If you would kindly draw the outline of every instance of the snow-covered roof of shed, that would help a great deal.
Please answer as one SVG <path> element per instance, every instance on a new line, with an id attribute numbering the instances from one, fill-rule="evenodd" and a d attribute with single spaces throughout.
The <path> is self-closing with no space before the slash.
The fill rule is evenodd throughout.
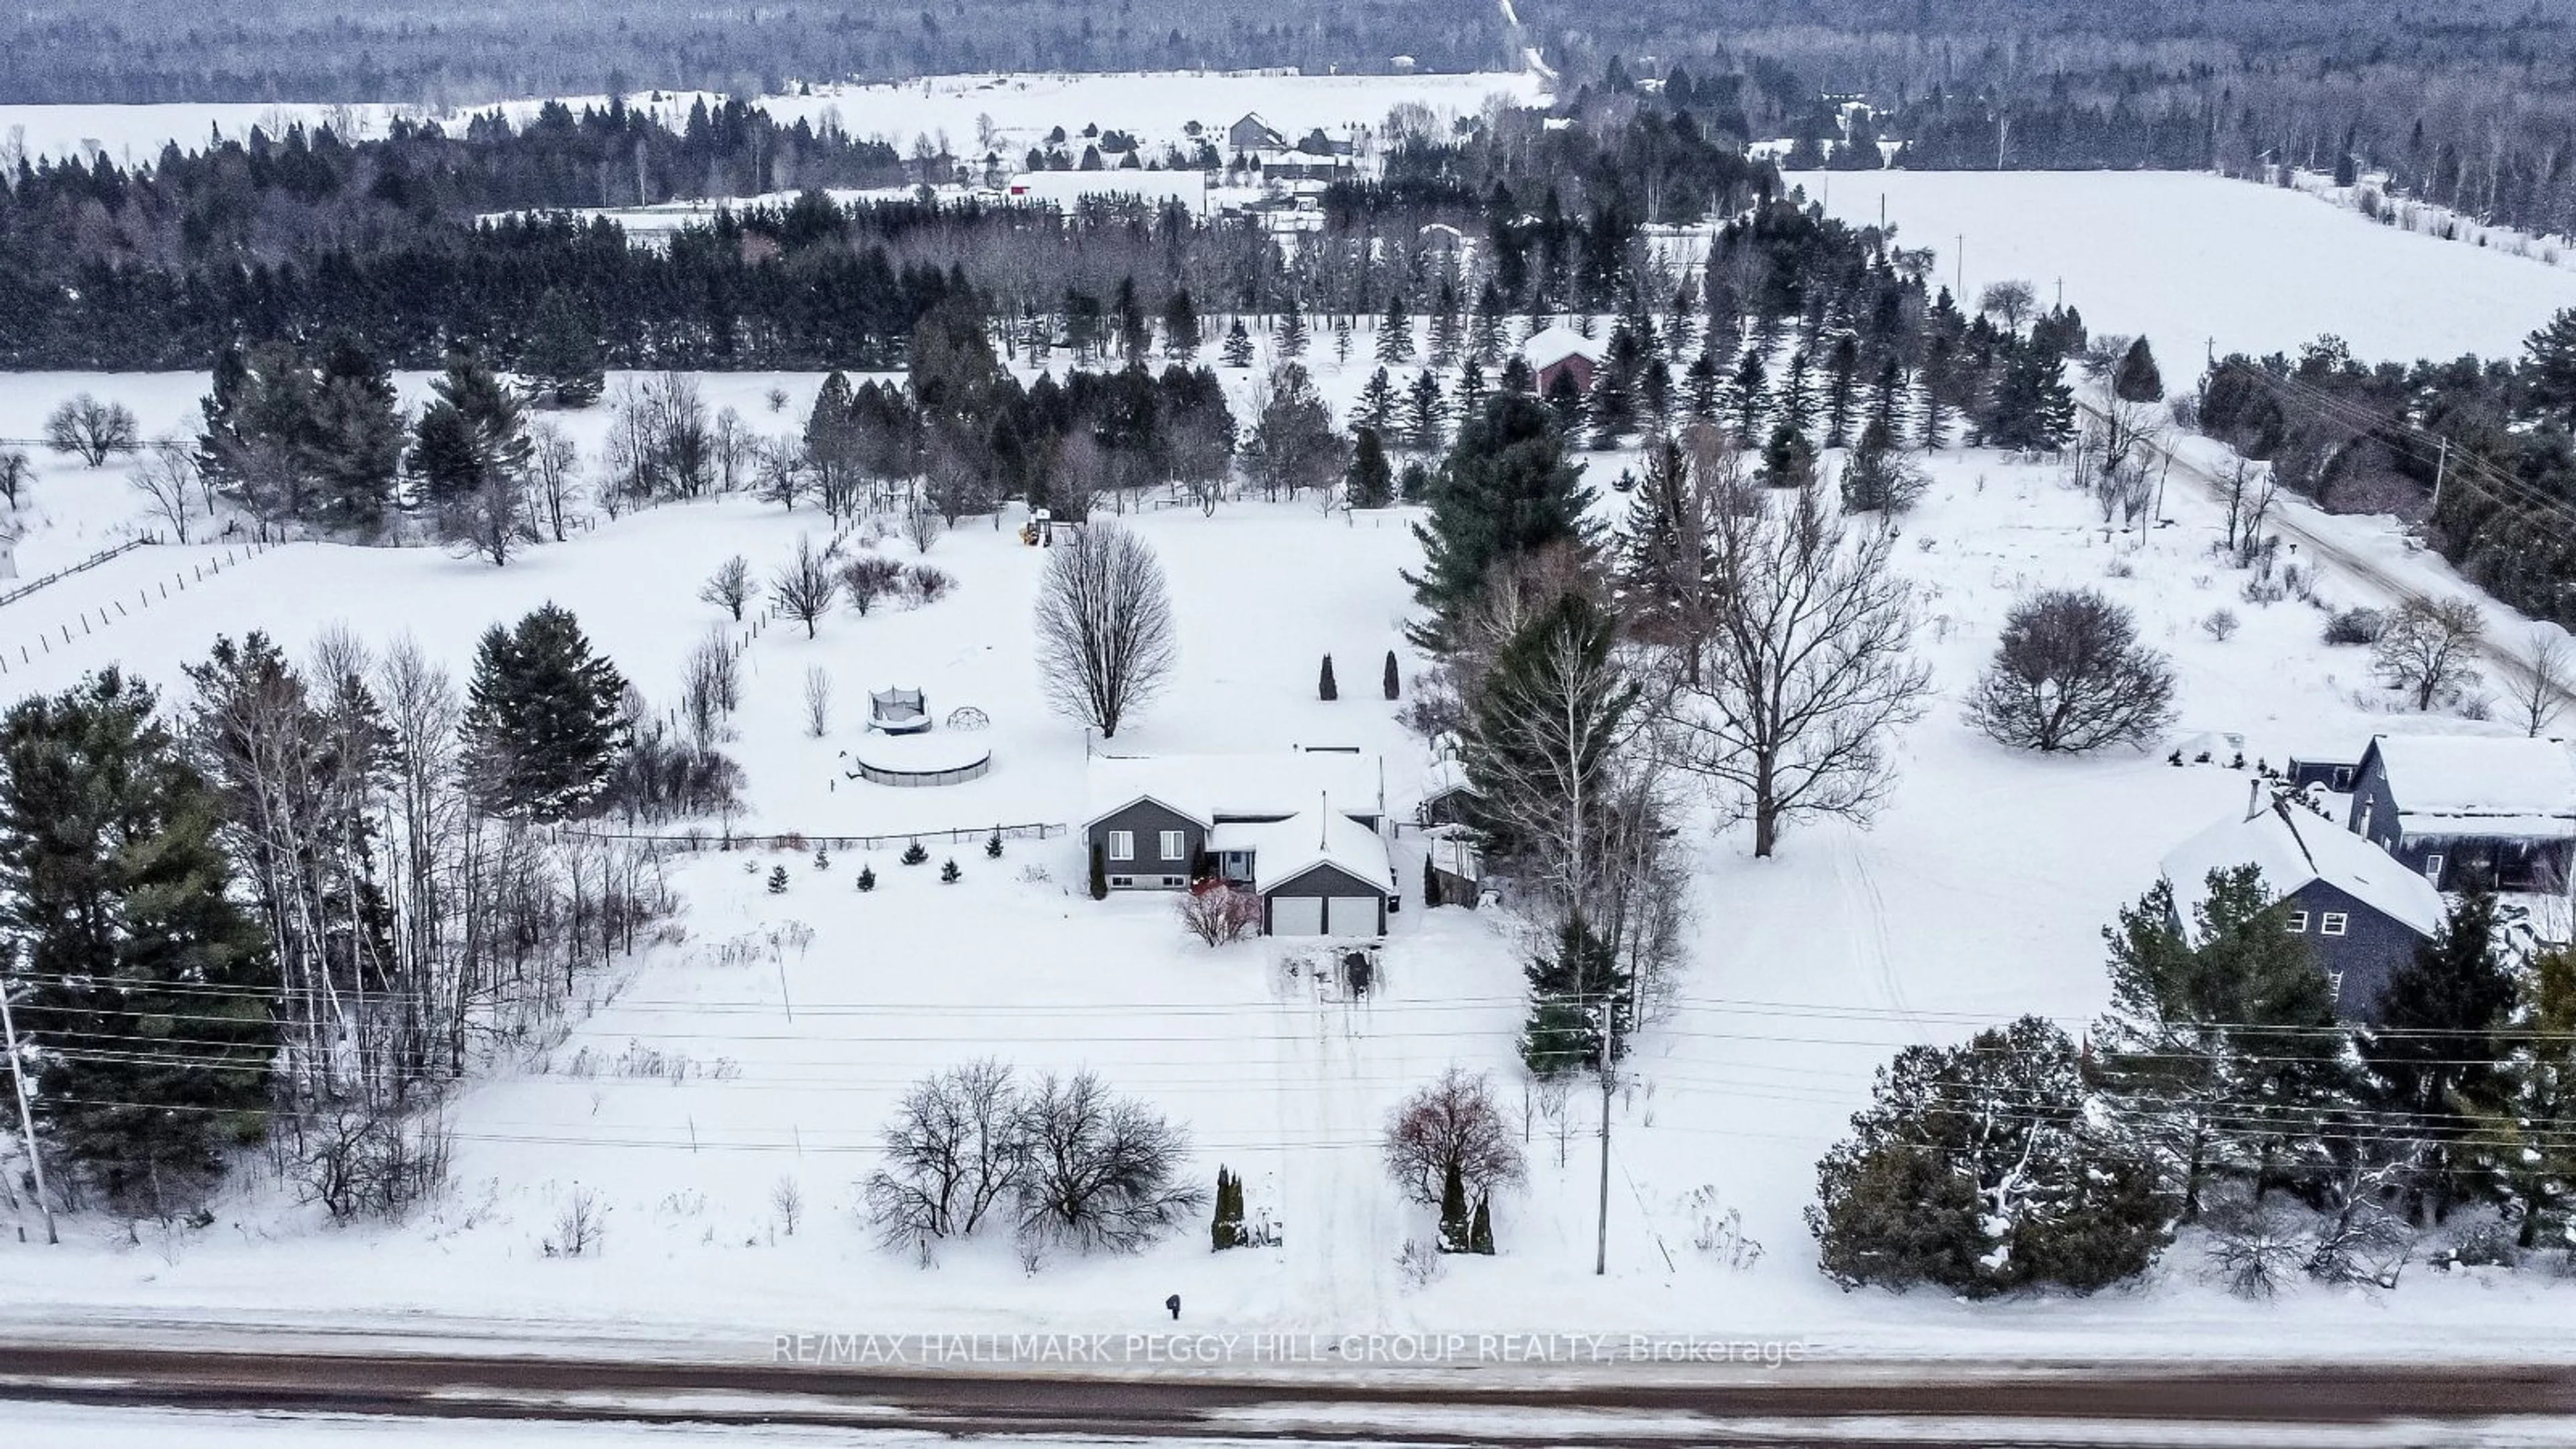
<path id="1" fill-rule="evenodd" d="M 2251 818 L 2225 821 L 2191 837 L 2166 855 L 2161 865 L 2186 931 L 2197 931 L 2199 910 L 2208 897 L 2207 878 L 2212 872 L 2254 865 L 2275 900 L 2322 880 L 2429 938 L 2437 931 L 2445 911 L 2433 884 L 2366 839 L 2296 806 L 2277 803 Z"/>
<path id="2" fill-rule="evenodd" d="M 1317 809 L 1329 798 L 1334 812 L 1384 813 L 1380 758 L 1372 753 L 1326 750 L 1286 750 L 1255 753 L 1092 758 L 1088 767 L 1086 823 L 1148 797 L 1207 824 L 1221 815 L 1290 815 Z"/>
<path id="3" fill-rule="evenodd" d="M 1346 817 L 1337 806 L 1329 815 L 1314 809 L 1281 822 L 1257 824 L 1231 824 L 1216 827 L 1209 836 L 1210 851 L 1253 851 L 1253 888 L 1263 894 L 1319 866 L 1332 866 L 1383 895 L 1391 892 L 1390 865 L 1384 842 L 1378 832 Z"/>
<path id="4" fill-rule="evenodd" d="M 1535 334 L 1522 344 L 1521 355 L 1533 370 L 1543 370 L 1573 356 L 1582 356 L 1588 361 L 1597 362 L 1602 354 L 1599 346 L 1564 324 L 1553 324 Z"/>
<path id="5" fill-rule="evenodd" d="M 1468 778 L 1463 762 L 1453 758 L 1435 760 L 1424 772 L 1420 789 L 1420 798 L 1425 801 L 1435 800 L 1449 793 L 1468 788 Z"/>
<path id="6" fill-rule="evenodd" d="M 2380 757 L 2405 833 L 2430 835 L 2463 834 L 2576 840 L 2576 760 L 2560 742 L 2538 738 L 2410 735 L 2376 737 L 2370 746 Z"/>

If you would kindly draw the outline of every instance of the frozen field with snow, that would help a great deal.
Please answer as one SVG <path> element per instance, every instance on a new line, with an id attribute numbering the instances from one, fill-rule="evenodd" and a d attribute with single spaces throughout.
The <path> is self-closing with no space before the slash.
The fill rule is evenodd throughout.
<path id="1" fill-rule="evenodd" d="M 1938 282 L 1949 286 L 1964 270 L 1964 306 L 1992 282 L 2016 278 L 2032 281 L 2044 306 L 2059 284 L 2093 330 L 2149 335 L 2177 384 L 2201 363 L 2210 338 L 2220 353 L 2294 351 L 2324 332 L 2338 333 L 2366 360 L 2517 355 L 2524 337 L 2558 308 L 2576 305 L 2576 274 L 2531 258 L 2384 226 L 2300 192 L 2199 174 L 2143 172 L 1891 172 L 1801 173 L 1790 178 L 1849 224 L 1874 224 L 1883 212 L 1905 246 L 1933 249 Z"/>
<path id="2" fill-rule="evenodd" d="M 2253 607 L 2208 556 L 2217 511 L 2176 482 L 2163 531 L 2119 538 L 2048 468 L 1953 452 L 1903 532 L 1941 698 L 1901 745 L 1903 780 L 1875 829 L 1803 828 L 1767 862 L 1699 824 L 1695 946 L 1674 1013 L 1645 1032 L 1615 1114 L 1609 1277 L 1591 1275 L 1598 1097 L 1529 1101 L 1530 1191 L 1496 1202 L 1500 1258 L 1457 1260 L 1417 1287 L 1395 1261 L 1429 1221 L 1395 1199 L 1377 1163 L 1376 1133 L 1397 1099 L 1451 1063 L 1494 1072 L 1517 1115 L 1521 957 L 1503 916 L 1409 906 L 1396 920 L 1382 993 L 1352 1006 L 1262 942 L 1210 951 L 1182 935 L 1166 897 L 1084 898 L 1080 849 L 1063 834 L 982 854 L 993 823 L 1067 823 L 1081 812 L 1083 739 L 1041 708 L 1026 627 L 1040 554 L 974 519 L 931 551 L 959 588 L 926 608 L 760 627 L 745 656 L 749 699 L 732 749 L 749 773 L 747 830 L 845 836 L 960 830 L 912 869 L 894 851 L 707 853 L 673 860 L 683 937 L 590 984 L 565 1038 L 461 1096 L 455 1192 L 410 1224 L 333 1230 L 267 1191 L 235 1196 L 209 1230 L 126 1243 L 123 1226 L 81 1218 L 60 1253 L 0 1241 L 0 1314 L 76 1332 L 125 1319 L 450 1322 L 761 1345 L 776 1331 L 1151 1330 L 1177 1291 L 1193 1325 L 1222 1331 L 1597 1330 L 1788 1338 L 1833 1352 L 2284 1354 L 2350 1348 L 2358 1317 L 2381 1353 L 2535 1352 L 2534 1327 L 2565 1323 L 2572 1289 L 2532 1277 L 2417 1274 L 2389 1295 L 2298 1287 L 2267 1308 L 2225 1298 L 2184 1246 L 2142 1291 L 1969 1309 L 1934 1298 L 1839 1293 L 1817 1273 L 1802 1218 L 1815 1166 L 1891 1051 L 2036 1010 L 2078 1027 L 2104 1003 L 2100 927 L 2147 886 L 2170 845 L 2244 804 L 2247 776 L 2136 753 L 2050 762 L 2006 753 L 1963 725 L 1957 706 L 2011 601 L 2040 584 L 2091 583 L 2131 606 L 2182 676 L 2183 732 L 2240 731 L 2262 759 L 2388 727 L 2361 699 L 2364 657 L 2318 646 L 2319 611 L 2299 602 Z M 685 650 L 719 618 L 695 586 L 737 551 L 765 574 L 820 517 L 736 499 L 648 510 L 532 551 L 503 571 L 436 552 L 293 543 L 241 560 L 183 595 L 80 630 L 205 553 L 148 547 L 0 610 L 0 694 L 56 687 L 113 660 L 170 689 L 219 634 L 267 627 L 293 649 L 335 621 L 376 646 L 408 631 L 461 675 L 479 630 L 553 598 L 652 699 L 674 695 Z M 1245 1175 L 1251 1212 L 1285 1224 L 1284 1247 L 1211 1255 L 1192 1229 L 1135 1258 L 1056 1261 L 1031 1277 L 1003 1242 L 944 1247 L 934 1267 L 875 1249 L 854 1208 L 875 1132 L 901 1089 L 924 1071 L 992 1053 L 1031 1071 L 1091 1066 L 1190 1125 L 1201 1179 L 1222 1163 Z M 1134 514 L 1169 571 L 1182 625 L 1180 682 L 1117 747 L 1169 753 L 1335 743 L 1386 751 L 1398 795 L 1422 754 L 1369 683 L 1411 605 L 1398 571 L 1416 558 L 1403 510 L 1352 519 L 1296 504 Z M 993 773 L 957 789 L 887 790 L 843 777 L 862 692 L 898 683 L 990 714 Z M 41 455 L 30 573 L 86 552 L 132 519 L 120 476 Z M 186 415 L 202 377 L 16 377 L 0 390 L 0 435 L 17 436 L 71 390 L 121 397 L 157 428 Z M 776 433 L 805 416 L 817 377 L 710 376 L 706 399 Z M 576 1184 L 610 1206 L 604 1257 L 549 1261 L 538 1245 Z M 796 692 L 809 664 L 835 677 L 834 733 L 803 737 Z M 1316 659 L 1331 651 L 1348 686 L 1336 704 L 1314 698 Z M 1321 367 L 1337 409 L 1366 373 L 1364 345 L 1348 368 Z M 568 421 L 594 460 L 607 423 L 598 408 Z M 2220 606 L 2244 617 L 2225 643 L 2199 627 Z M 775 1198 L 792 1180 L 805 1208 L 790 1234 Z M 1420 859 L 1404 840 L 1395 863 L 1410 896 Z M 1726 1212 L 1763 1253 L 1743 1265 Z M 2366 601 L 2329 571 L 2322 598 Z M 1629 460 L 1592 455 L 1597 484 Z M 26 638 L 75 636 L 22 658 Z"/>
<path id="3" fill-rule="evenodd" d="M 945 133 L 961 155 L 977 142 L 979 117 L 991 117 L 1008 157 L 1023 151 L 1057 125 L 1074 135 L 1086 125 L 1125 130 L 1150 143 L 1181 140 L 1183 124 L 1194 119 L 1221 132 L 1246 112 L 1258 112 L 1293 140 L 1313 128 L 1377 127 L 1397 104 L 1420 103 L 1443 115 L 1473 115 L 1498 94 L 1519 105 L 1539 102 L 1542 82 L 1531 72 L 1350 76 L 1217 72 L 1123 72 L 936 76 L 901 83 L 813 85 L 810 92 L 763 97 L 758 104 L 789 125 L 800 119 L 857 136 L 882 135 L 904 150 L 915 135 Z M 212 134 L 239 141 L 256 125 L 278 135 L 288 124 L 328 124 L 357 139 L 380 136 L 395 118 L 437 119 L 452 127 L 477 114 L 502 111 L 524 122 L 543 102 L 518 100 L 435 113 L 416 106 L 229 103 L 118 105 L 0 105 L 0 143 L 17 138 L 30 158 L 100 153 L 120 164 L 149 163 L 168 143 L 200 150 Z M 630 95 L 627 102 L 678 126 L 700 100 L 714 106 L 723 98 L 713 93 L 664 91 Z M 564 98 L 574 109 L 607 103 L 604 96 Z"/>

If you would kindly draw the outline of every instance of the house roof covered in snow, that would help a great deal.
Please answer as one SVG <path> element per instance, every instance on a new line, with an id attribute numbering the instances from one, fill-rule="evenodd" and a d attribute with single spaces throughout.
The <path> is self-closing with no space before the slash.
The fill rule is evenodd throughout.
<path id="1" fill-rule="evenodd" d="M 1211 852 L 1246 850 L 1253 852 L 1253 887 L 1258 893 L 1268 892 L 1320 866 L 1330 866 L 1366 885 L 1381 896 L 1391 891 L 1389 857 L 1379 832 L 1346 817 L 1337 806 L 1330 814 L 1312 809 L 1283 821 L 1258 824 L 1229 824 L 1216 827 L 1208 837 Z"/>
<path id="2" fill-rule="evenodd" d="M 2429 938 L 2438 930 L 2445 909 L 2433 884 L 2367 839 L 2292 804 L 2276 803 L 2250 818 L 2226 821 L 2191 837 L 2166 855 L 2161 866 L 2185 929 L 2196 931 L 2198 912 L 2208 897 L 2207 878 L 2214 871 L 2254 865 L 2276 901 L 2321 880 Z"/>
<path id="3" fill-rule="evenodd" d="M 2558 741 L 2533 738 L 2477 736 L 2378 736 L 2363 757 L 2365 770 L 2373 753 L 2378 757 L 2400 817 L 2400 830 L 2409 835 L 2473 835 L 2576 840 L 2576 758 Z"/>
<path id="4" fill-rule="evenodd" d="M 1255 753 L 1093 758 L 1089 763 L 1086 824 L 1146 797 L 1211 826 L 1222 817 L 1284 817 L 1317 810 L 1329 799 L 1333 813 L 1384 814 L 1383 773 L 1378 755 L 1354 751 L 1298 749 Z"/>
<path id="5" fill-rule="evenodd" d="M 1579 356 L 1596 363 L 1602 352 L 1596 344 L 1563 324 L 1553 324 L 1532 336 L 1522 344 L 1521 355 L 1534 371 L 1541 371 L 1574 356 Z"/>
<path id="6" fill-rule="evenodd" d="M 1439 799 L 1453 792 L 1468 788 L 1469 781 L 1463 762 L 1453 758 L 1435 760 L 1424 773 L 1420 787 L 1420 798 L 1426 802 Z"/>

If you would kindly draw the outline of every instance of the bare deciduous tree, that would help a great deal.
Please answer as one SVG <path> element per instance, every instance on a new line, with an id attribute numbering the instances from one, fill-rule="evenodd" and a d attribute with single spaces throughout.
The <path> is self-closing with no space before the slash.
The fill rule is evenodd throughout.
<path id="1" fill-rule="evenodd" d="M 938 511 L 917 499 L 904 517 L 904 537 L 921 553 L 927 555 L 945 531 L 946 523 Z"/>
<path id="2" fill-rule="evenodd" d="M 46 442 L 54 451 L 78 456 L 87 467 L 101 467 L 112 454 L 136 449 L 139 445 L 139 427 L 134 413 L 122 404 L 103 401 L 85 392 L 62 403 L 45 418 Z"/>
<path id="3" fill-rule="evenodd" d="M 828 733 L 833 688 L 831 674 L 820 664 L 809 666 L 805 673 L 802 697 L 807 731 L 810 737 L 821 739 Z"/>
<path id="4" fill-rule="evenodd" d="M 758 592 L 759 584 L 753 579 L 748 561 L 743 555 L 734 555 L 721 564 L 699 591 L 700 600 L 726 609 L 732 621 L 740 622 L 746 605 Z"/>
<path id="5" fill-rule="evenodd" d="M 825 555 L 814 546 L 809 536 L 800 535 L 795 555 L 775 573 L 769 587 L 780 611 L 806 625 L 809 639 L 815 637 L 818 621 L 830 610 L 838 591 L 838 582 Z"/>
<path id="6" fill-rule="evenodd" d="M 540 542 L 528 480 L 512 468 L 490 468 L 477 487 L 453 500 L 439 512 L 439 534 L 466 556 L 479 556 L 501 568 L 525 546 Z"/>
<path id="7" fill-rule="evenodd" d="M 1263 906 L 1259 895 L 1238 887 L 1215 885 L 1205 889 L 1195 889 L 1182 893 L 1177 908 L 1182 924 L 1190 934 L 1211 948 L 1257 935 L 1262 922 Z"/>
<path id="8" fill-rule="evenodd" d="M 2391 613 L 2373 651 L 2373 668 L 2385 684 L 2410 692 L 2416 710 L 2429 710 L 2438 700 L 2473 686 L 2481 678 L 2473 664 L 2485 638 L 2484 620 L 2474 605 L 2463 599 L 2452 598 L 2436 601 L 2410 597 Z"/>
<path id="9" fill-rule="evenodd" d="M 885 1164 L 864 1182 L 862 1194 L 870 1220 L 887 1246 L 898 1247 L 925 1239 L 971 1236 L 1017 1185 L 1028 1161 L 1020 1096 L 1010 1067 L 987 1057 L 918 1081 L 906 1094 L 893 1121 L 884 1131 Z"/>
<path id="10" fill-rule="evenodd" d="M 0 496 L 13 510 L 21 505 L 25 491 L 32 480 L 32 463 L 24 451 L 0 451 Z"/>
<path id="11" fill-rule="evenodd" d="M 2119 743 L 2146 744 L 2172 720 L 2173 675 L 2163 655 L 2139 643 L 2131 612 L 2090 589 L 2046 590 L 2016 604 L 2008 614 L 1997 650 L 1968 699 L 1967 721 L 2001 744 L 2050 752 L 2084 752 Z"/>
<path id="12" fill-rule="evenodd" d="M 145 498 L 155 517 L 171 526 L 174 543 L 185 544 L 190 541 L 191 521 L 204 516 L 204 497 L 195 456 L 182 444 L 164 439 L 145 452 L 129 471 L 130 482 Z"/>
<path id="13" fill-rule="evenodd" d="M 741 704 L 741 672 L 733 649 L 720 627 L 711 627 L 685 656 L 680 713 L 694 743 L 703 748 L 716 742 L 721 736 L 723 723 Z"/>
<path id="14" fill-rule="evenodd" d="M 874 553 L 861 553 L 849 559 L 840 570 L 841 587 L 852 608 L 863 617 L 869 614 L 878 601 L 901 590 L 907 572 L 899 562 Z"/>
<path id="15" fill-rule="evenodd" d="M 1428 1206 L 1439 1207 L 1449 1171 L 1453 1165 L 1471 1198 L 1525 1180 L 1526 1167 L 1508 1122 L 1483 1073 L 1470 1074 L 1453 1065 L 1433 1084 L 1415 1091 L 1391 1116 L 1381 1146 L 1388 1172 L 1410 1200 Z"/>
<path id="16" fill-rule="evenodd" d="M 1173 611 L 1164 575 L 1150 545 L 1117 525 L 1100 522 L 1050 550 L 1037 601 L 1036 628 L 1043 685 L 1057 711 L 1100 730 L 1106 739 L 1168 683 L 1177 661 Z"/>
<path id="17" fill-rule="evenodd" d="M 555 543 L 565 542 L 579 488 L 579 450 L 571 438 L 556 422 L 540 419 L 529 427 L 531 446 L 529 479 L 538 509 Z"/>
<path id="18" fill-rule="evenodd" d="M 1756 857 L 1772 855 L 1784 824 L 1804 816 L 1867 817 L 1893 782 L 1886 744 L 1896 729 L 1919 718 L 1930 677 L 1906 647 L 1912 624 L 1911 591 L 1889 566 L 1895 532 L 1873 523 L 1854 534 L 1810 484 L 1777 508 L 1761 500 L 1717 510 L 1709 547 L 1717 608 L 1703 681 L 1676 692 L 1670 713 L 1688 745 L 1679 762 L 1729 790 L 1735 810 L 1753 822 Z"/>
<path id="19" fill-rule="evenodd" d="M 2018 333 L 2024 321 L 2033 315 L 2036 309 L 2036 291 L 2027 280 L 2012 279 L 1989 284 L 1981 293 L 1977 304 L 1980 314 L 1999 319 L 2008 332 Z"/>
<path id="20" fill-rule="evenodd" d="M 1065 1078 L 1046 1076 L 1023 1098 L 1016 1120 L 1025 1163 L 1016 1185 L 1017 1227 L 1024 1242 L 1129 1252 L 1141 1248 L 1207 1200 L 1205 1190 L 1175 1180 L 1187 1150 L 1186 1133 L 1135 1099 L 1114 1096 L 1097 1076 L 1087 1071 Z"/>
<path id="21" fill-rule="evenodd" d="M 2571 652 L 2566 633 L 2546 624 L 2532 627 L 2528 652 L 2520 667 L 2511 669 L 2513 701 L 2529 736 L 2539 737 L 2563 710 L 2572 687 L 2576 687 L 2576 652 Z"/>

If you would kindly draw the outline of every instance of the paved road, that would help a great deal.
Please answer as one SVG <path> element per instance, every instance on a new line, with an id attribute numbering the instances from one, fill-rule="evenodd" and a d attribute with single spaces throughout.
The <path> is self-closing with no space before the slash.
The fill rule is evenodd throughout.
<path id="1" fill-rule="evenodd" d="M 1289 1442 L 1532 1445 L 1815 1444 L 1916 1446 L 1939 1423 L 1992 1425 L 1972 1443 L 2069 1444 L 2223 1442 L 2232 1428 L 2257 1438 L 2292 1431 L 2301 1445 L 2329 1442 L 2341 1430 L 2372 1443 L 2485 1443 L 2479 1427 L 2519 1416 L 2576 1416 L 2576 1366 L 2287 1366 L 2244 1371 L 2073 1365 L 2042 1369 L 1947 1364 L 1811 1365 L 1772 1373 L 1602 1374 L 1541 1386 L 1509 1369 L 1462 1370 L 1434 1379 L 1350 1381 L 1330 1371 L 1253 1380 L 1182 1376 L 904 1370 L 451 1355 L 281 1353 L 26 1344 L 0 1346 L 0 1398 L 100 1405 L 534 1421 L 642 1421 L 707 1425 L 780 1425 L 1060 1440 L 1109 1436 Z"/>

